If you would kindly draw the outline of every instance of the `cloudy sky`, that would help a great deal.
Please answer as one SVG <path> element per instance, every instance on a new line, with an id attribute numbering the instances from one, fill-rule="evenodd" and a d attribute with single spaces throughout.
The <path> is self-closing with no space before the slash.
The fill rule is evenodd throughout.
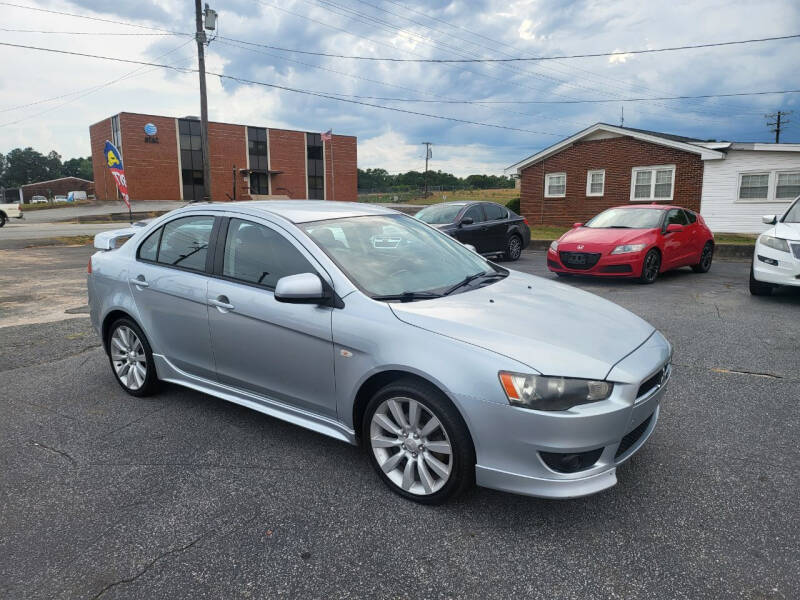
<path id="1" fill-rule="evenodd" d="M 509 128 L 462 123 L 209 77 L 209 116 L 211 120 L 357 135 L 359 167 L 382 167 L 394 173 L 424 167 L 423 141 L 434 142 L 432 167 L 462 175 L 479 172 L 492 173 L 597 121 L 619 124 L 621 99 L 798 89 L 799 39 L 674 52 L 534 62 L 445 64 L 362 61 L 310 55 L 245 45 L 241 41 L 293 50 L 374 57 L 411 58 L 499 58 L 611 52 L 800 34 L 800 4 L 795 0 L 674 0 L 667 2 L 632 0 L 578 1 L 548 0 L 217 0 L 209 3 L 219 12 L 218 37 L 207 50 L 208 71 L 388 107 Z M 42 151 L 57 150 L 64 158 L 89 154 L 88 125 L 121 111 L 183 116 L 200 114 L 196 74 L 0 46 L 0 153 L 28 144 Z M 123 25 L 29 10 L 2 4 L 0 41 L 155 62 L 190 68 L 197 66 L 193 38 Z M 709 139 L 773 141 L 764 119 L 765 112 L 796 109 L 781 141 L 800 142 L 800 93 L 700 100 L 660 100 L 624 103 L 625 125 Z M 149 26 L 186 34 L 194 29 L 194 3 L 189 0 L 148 0 L 105 2 L 98 0 L 14 0 L 15 4 Z M 440 103 L 435 100 L 484 101 L 480 104 Z M 573 100 L 613 100 L 606 103 L 577 103 Z M 401 102 L 396 99 L 428 100 L 424 102 Z"/>

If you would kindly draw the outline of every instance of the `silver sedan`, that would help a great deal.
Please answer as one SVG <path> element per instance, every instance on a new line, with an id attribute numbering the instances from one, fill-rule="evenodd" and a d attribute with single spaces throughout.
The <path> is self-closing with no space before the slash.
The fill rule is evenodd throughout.
<path id="1" fill-rule="evenodd" d="M 474 484 L 539 497 L 564 498 L 592 494 L 616 484 L 616 468 L 643 445 L 656 427 L 660 400 L 670 373 L 671 345 L 651 325 L 615 304 L 569 286 L 502 268 L 419 220 L 385 209 L 352 203 L 302 201 L 191 205 L 141 226 L 98 235 L 89 267 L 88 288 L 92 321 L 104 343 L 113 374 L 124 390 L 135 397 L 153 394 L 161 381 L 177 383 L 355 445 L 361 443 L 379 476 L 394 491 L 411 500 L 432 504 L 448 499 Z"/>

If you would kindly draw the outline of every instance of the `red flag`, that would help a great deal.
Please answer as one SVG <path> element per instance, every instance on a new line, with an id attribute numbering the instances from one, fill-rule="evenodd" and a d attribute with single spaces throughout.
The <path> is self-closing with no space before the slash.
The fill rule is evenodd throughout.
<path id="1" fill-rule="evenodd" d="M 326 141 L 331 141 L 332 139 L 332 129 L 330 129 L 326 132 L 321 134 L 321 139 L 323 142 Z"/>
<path id="2" fill-rule="evenodd" d="M 118 150 L 110 141 L 106 141 L 104 150 L 106 158 L 107 165 L 110 170 L 122 198 L 126 205 L 130 210 L 130 205 L 122 158 Z"/>

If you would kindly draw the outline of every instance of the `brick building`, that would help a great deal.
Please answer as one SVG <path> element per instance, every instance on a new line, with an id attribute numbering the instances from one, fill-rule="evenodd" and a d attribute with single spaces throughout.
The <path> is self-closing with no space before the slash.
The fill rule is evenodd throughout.
<path id="1" fill-rule="evenodd" d="M 19 187 L 23 203 L 29 203 L 32 197 L 36 195 L 44 196 L 50 199 L 57 195 L 62 195 L 66 196 L 70 191 L 85 191 L 88 196 L 94 194 L 94 182 L 80 178 L 74 177 L 63 177 L 61 178 L 28 184 Z"/>
<path id="2" fill-rule="evenodd" d="M 714 144 L 691 138 L 599 123 L 509 167 L 517 173 L 521 181 L 520 202 L 521 213 L 533 224 L 570 226 L 575 222 L 583 222 L 609 207 L 634 203 L 666 203 L 679 205 L 700 212 L 703 187 L 704 161 L 725 158 L 724 152 L 711 148 Z"/>
<path id="3" fill-rule="evenodd" d="M 315 199 L 357 201 L 357 140 L 354 136 L 333 135 L 331 141 L 323 141 L 319 133 L 211 122 L 208 129 L 212 200 L 218 201 L 259 199 L 272 198 Z M 89 127 L 97 199 L 112 200 L 117 198 L 113 179 L 108 171 L 103 153 L 105 140 L 112 141 L 122 153 L 130 199 L 136 200 L 183 200 L 202 199 L 204 158 L 200 141 L 200 121 L 195 117 L 177 118 L 122 112 Z"/>

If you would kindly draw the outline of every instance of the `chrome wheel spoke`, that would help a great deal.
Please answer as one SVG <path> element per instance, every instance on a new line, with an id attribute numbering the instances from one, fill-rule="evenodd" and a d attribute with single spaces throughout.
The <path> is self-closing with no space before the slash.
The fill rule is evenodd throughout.
<path id="1" fill-rule="evenodd" d="M 448 466 L 443 463 L 427 452 L 423 454 L 423 456 L 425 461 L 436 474 L 442 478 L 446 478 L 449 474 L 449 470 Z"/>
<path id="2" fill-rule="evenodd" d="M 371 437 L 372 448 L 384 448 L 397 447 L 401 445 L 402 441 L 398 438 L 391 438 L 384 436 L 379 435 Z"/>
<path id="3" fill-rule="evenodd" d="M 425 449 L 431 452 L 442 454 L 452 454 L 452 450 L 450 444 L 446 441 L 425 441 Z"/>
<path id="4" fill-rule="evenodd" d="M 409 425 L 412 430 L 417 429 L 419 421 L 419 403 L 414 400 L 409 400 Z"/>
<path id="5" fill-rule="evenodd" d="M 431 415 L 430 419 L 423 428 L 420 433 L 421 437 L 426 438 L 438 428 L 442 425 L 435 416 Z"/>
<path id="6" fill-rule="evenodd" d="M 417 459 L 417 468 L 420 478 L 422 484 L 426 494 L 432 493 L 435 484 L 431 475 L 426 466 L 422 454 Z"/>
<path id="7" fill-rule="evenodd" d="M 380 425 L 384 430 L 393 433 L 398 436 L 402 433 L 402 429 L 395 424 L 387 415 L 383 414 L 376 413 L 374 417 L 373 416 L 373 421 Z"/>
<path id="8" fill-rule="evenodd" d="M 402 408 L 397 400 L 393 399 L 388 401 L 388 406 L 396 423 L 398 423 L 402 429 L 408 428 L 408 424 L 404 414 Z"/>
<path id="9" fill-rule="evenodd" d="M 382 470 L 386 473 L 388 473 L 395 469 L 399 464 L 402 459 L 405 458 L 405 454 L 403 451 L 399 451 L 387 459 L 381 466 Z"/>
<path id="10" fill-rule="evenodd" d="M 404 490 L 409 491 L 415 482 L 414 469 L 416 462 L 415 460 L 407 460 L 404 470 L 403 477 L 401 485 Z"/>

